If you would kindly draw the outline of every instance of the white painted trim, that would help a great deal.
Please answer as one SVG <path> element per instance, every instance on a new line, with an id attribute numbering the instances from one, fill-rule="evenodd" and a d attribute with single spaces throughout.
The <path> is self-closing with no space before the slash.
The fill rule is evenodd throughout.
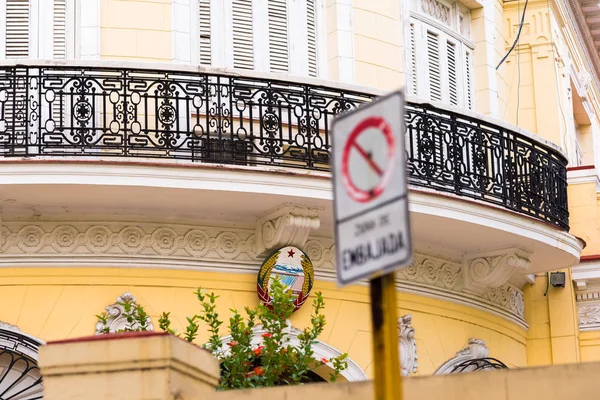
<path id="1" fill-rule="evenodd" d="M 233 51 L 231 19 L 231 0 L 211 0 L 210 6 L 211 12 L 211 62 L 212 66 L 217 67 L 231 68 L 233 65 Z M 198 47 L 200 45 L 196 43 Z"/>
<path id="2" fill-rule="evenodd" d="M 305 76 L 309 76 L 308 53 L 308 39 L 307 16 L 307 7 L 306 0 L 287 0 L 288 37 L 289 61 L 289 73 L 292 75 Z"/>
<path id="3" fill-rule="evenodd" d="M 100 0 L 78 0 L 78 7 L 76 19 L 78 20 L 77 26 L 78 28 L 77 36 L 78 38 L 75 53 L 75 57 L 84 60 L 96 60 L 100 59 Z"/>
<path id="4" fill-rule="evenodd" d="M 326 20 L 326 9 L 325 0 L 315 0 L 316 26 L 316 38 L 317 60 L 317 77 L 321 79 L 328 79 L 329 75 L 328 60 L 327 31 Z"/>
<path id="5" fill-rule="evenodd" d="M 190 2 L 189 9 L 190 38 L 189 40 L 190 50 L 189 48 L 190 56 L 190 63 L 194 65 L 200 65 L 200 42 L 199 21 L 200 5 L 198 0 L 187 0 Z M 212 21 L 211 19 L 211 57 L 212 59 Z M 212 10 L 211 12 L 211 17 L 212 19 Z"/>
<path id="6" fill-rule="evenodd" d="M 253 32 L 254 44 L 253 48 L 254 54 L 254 68 L 256 71 L 267 72 L 270 70 L 269 54 L 269 35 L 268 12 L 268 0 L 253 0 Z"/>
<path id="7" fill-rule="evenodd" d="M 337 18 L 336 23 L 337 40 L 338 46 L 338 78 L 341 82 L 348 83 L 354 83 L 355 79 L 354 35 L 353 22 L 353 0 L 335 0 L 336 14 Z"/>
<path id="8" fill-rule="evenodd" d="M 35 37 L 39 40 L 36 45 L 35 53 L 31 53 L 31 47 L 30 52 L 31 55 L 35 54 L 32 58 L 46 58 L 53 59 L 53 10 L 53 1 L 44 1 L 42 0 L 35 8 L 36 17 L 38 22 L 31 24 L 37 26 L 38 33 L 36 36 L 30 26 L 30 45 L 33 41 L 32 38 Z M 31 15 L 31 22 L 33 22 L 33 9 L 30 15 Z"/>
<path id="9" fill-rule="evenodd" d="M 40 18 L 40 8 L 38 0 L 30 0 L 29 7 L 30 7 L 29 26 L 29 56 L 33 58 L 41 58 L 39 49 L 40 43 L 40 35 L 44 33 L 40 24 L 44 23 L 43 18 Z M 43 14 L 46 18 L 48 17 L 47 12 Z"/>
<path id="10" fill-rule="evenodd" d="M 192 27 L 195 24 L 197 33 L 198 19 L 199 15 L 198 10 L 194 11 L 194 6 L 198 6 L 197 0 L 171 0 L 171 22 L 172 44 L 172 62 L 177 63 L 190 64 L 193 59 L 192 41 L 191 37 Z M 192 24 L 192 16 L 195 16 L 196 23 Z M 199 62 L 198 56 L 194 63 Z M 199 47 L 199 43 L 197 43 L 197 48 Z"/>
<path id="11" fill-rule="evenodd" d="M 583 169 L 573 170 L 567 171 L 567 181 L 568 185 L 573 185 L 591 183 L 596 183 L 596 191 L 600 193 L 600 177 L 595 167 L 587 169 Z"/>
<path id="12" fill-rule="evenodd" d="M 0 0 L 0 58 L 6 58 L 5 48 L 6 44 L 6 7 L 6 0 Z"/>
<path id="13" fill-rule="evenodd" d="M 572 268 L 572 280 L 576 282 L 592 280 L 600 280 L 600 260 L 595 260 L 593 261 L 585 261 L 577 265 Z"/>

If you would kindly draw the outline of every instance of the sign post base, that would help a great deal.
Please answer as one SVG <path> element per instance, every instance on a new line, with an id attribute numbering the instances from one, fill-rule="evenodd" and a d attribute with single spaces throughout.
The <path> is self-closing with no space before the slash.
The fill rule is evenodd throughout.
<path id="1" fill-rule="evenodd" d="M 399 360 L 396 301 L 395 273 L 392 272 L 370 280 L 370 291 L 373 328 L 373 355 L 375 371 L 375 380 L 374 384 L 375 392 L 375 400 L 403 400 L 401 372 Z"/>

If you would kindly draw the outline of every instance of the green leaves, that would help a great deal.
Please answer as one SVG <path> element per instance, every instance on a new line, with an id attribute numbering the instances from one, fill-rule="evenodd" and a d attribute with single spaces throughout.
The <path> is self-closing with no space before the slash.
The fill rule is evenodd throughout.
<path id="1" fill-rule="evenodd" d="M 313 348 L 326 323 L 325 316 L 321 313 L 325 305 L 322 293 L 316 292 L 312 305 L 313 311 L 310 320 L 310 325 L 297 335 L 297 341 L 290 343 L 289 327 L 289 319 L 294 311 L 294 297 L 291 290 L 276 276 L 270 278 L 269 293 L 272 300 L 270 305 L 260 304 L 253 308 L 245 307 L 245 318 L 238 310 L 229 309 L 228 328 L 229 337 L 225 342 L 221 331 L 223 322 L 217 311 L 217 303 L 219 296 L 199 288 L 194 292 L 200 304 L 200 313 L 187 318 L 186 331 L 181 334 L 171 327 L 171 312 L 163 312 L 159 318 L 159 329 L 192 342 L 197 339 L 202 325 L 209 335 L 208 341 L 202 347 L 210 350 L 219 361 L 221 366 L 221 375 L 220 390 L 302 384 L 315 380 L 313 370 L 326 364 L 330 367 L 329 377 L 330 381 L 335 381 L 343 370 L 347 368 L 346 354 L 330 359 L 316 359 Z M 150 319 L 143 306 L 128 300 L 120 303 L 128 325 L 123 331 L 144 331 L 149 330 Z M 109 333 L 109 316 L 105 313 L 96 316 L 103 327 L 100 333 Z"/>
<path id="2" fill-rule="evenodd" d="M 269 291 L 272 301 L 268 306 L 261 304 L 253 308 L 245 307 L 246 319 L 238 311 L 230 308 L 229 325 L 229 334 L 232 338 L 224 343 L 220 331 L 221 321 L 216 310 L 217 294 L 204 292 L 200 287 L 195 293 L 201 306 L 200 314 L 187 318 L 188 324 L 184 338 L 191 342 L 197 337 L 198 327 L 198 320 L 205 324 L 209 333 L 209 340 L 203 347 L 209 349 L 219 359 L 221 366 L 221 375 L 220 390 L 285 385 L 302 384 L 311 381 L 310 372 L 325 363 L 331 366 L 330 381 L 336 380 L 342 371 L 347 368 L 346 355 L 326 360 L 315 360 L 312 346 L 318 342 L 317 338 L 323 331 L 326 321 L 321 312 L 325 304 L 321 293 L 317 292 L 312 305 L 313 309 L 310 326 L 298 335 L 299 344 L 291 346 L 288 334 L 289 326 L 288 320 L 294 311 L 294 296 L 277 276 L 270 279 Z M 159 322 L 160 328 L 172 334 L 176 334 L 170 327 L 170 313 L 163 313 Z"/>

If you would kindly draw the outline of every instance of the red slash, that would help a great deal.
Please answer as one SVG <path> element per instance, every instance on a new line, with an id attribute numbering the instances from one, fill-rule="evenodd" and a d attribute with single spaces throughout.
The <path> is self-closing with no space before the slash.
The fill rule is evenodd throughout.
<path id="1" fill-rule="evenodd" d="M 379 177 L 383 176 L 384 172 L 373 160 L 371 154 L 367 153 L 359 144 L 359 143 L 355 141 L 352 145 L 361 155 L 367 162 L 372 169 L 376 172 Z"/>

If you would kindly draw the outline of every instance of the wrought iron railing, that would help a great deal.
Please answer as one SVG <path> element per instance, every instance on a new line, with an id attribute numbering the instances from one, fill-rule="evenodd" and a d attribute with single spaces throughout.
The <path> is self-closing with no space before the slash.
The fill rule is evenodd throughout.
<path id="1" fill-rule="evenodd" d="M 262 165 L 328 171 L 331 145 L 331 120 L 334 115 L 371 100 L 374 95 L 331 87 L 282 80 L 214 73 L 135 69 L 129 68 L 15 65 L 0 67 L 0 157 L 70 156 L 159 158 L 242 165 Z M 406 138 L 410 184 L 481 200 L 546 221 L 568 230 L 566 186 L 566 161 L 559 151 L 537 139 L 474 117 L 441 109 L 426 104 L 408 103 L 406 111 Z"/>

